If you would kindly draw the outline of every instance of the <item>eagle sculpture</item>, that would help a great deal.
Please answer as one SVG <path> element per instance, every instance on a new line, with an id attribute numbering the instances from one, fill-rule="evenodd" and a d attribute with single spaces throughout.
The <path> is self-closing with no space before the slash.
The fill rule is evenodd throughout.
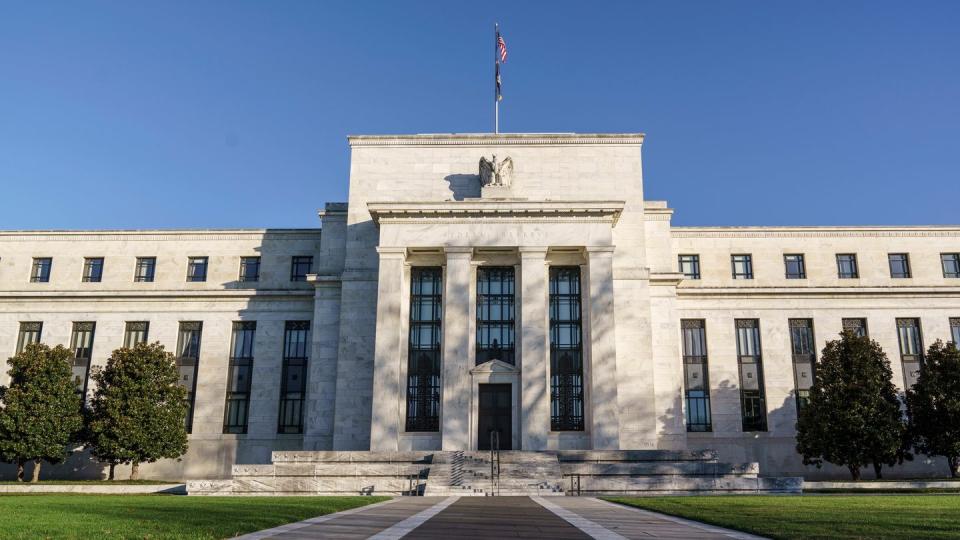
<path id="1" fill-rule="evenodd" d="M 490 186 L 509 187 L 511 183 L 513 170 L 513 163 L 511 158 L 507 157 L 498 163 L 496 156 L 492 155 L 492 161 L 488 160 L 484 157 L 480 157 L 479 168 L 479 173 L 482 187 Z"/>

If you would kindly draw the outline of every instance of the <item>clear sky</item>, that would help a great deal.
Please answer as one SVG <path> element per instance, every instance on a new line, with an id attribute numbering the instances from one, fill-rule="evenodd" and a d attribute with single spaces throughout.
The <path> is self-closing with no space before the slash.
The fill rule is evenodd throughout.
<path id="1" fill-rule="evenodd" d="M 668 199 L 679 225 L 943 224 L 960 222 L 960 2 L 803 1 L 605 2 L 594 1 L 372 2 L 0 1 L 0 229 L 69 228 L 318 227 L 315 211 L 327 201 L 346 201 L 349 159 L 345 135 L 492 131 L 492 25 L 498 19 L 509 48 L 504 80 L 501 132 L 645 132 L 644 161 L 647 199 Z"/>

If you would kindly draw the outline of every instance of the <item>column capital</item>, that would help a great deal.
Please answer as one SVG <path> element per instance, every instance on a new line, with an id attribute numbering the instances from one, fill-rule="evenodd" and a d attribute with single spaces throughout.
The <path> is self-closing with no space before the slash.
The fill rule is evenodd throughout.
<path id="1" fill-rule="evenodd" d="M 401 259 L 406 257 L 406 248 L 402 247 L 391 247 L 377 246 L 376 249 L 381 259 L 388 259 L 399 258 Z"/>
<path id="2" fill-rule="evenodd" d="M 518 250 L 522 258 L 545 258 L 549 247 L 543 246 L 519 246 Z"/>

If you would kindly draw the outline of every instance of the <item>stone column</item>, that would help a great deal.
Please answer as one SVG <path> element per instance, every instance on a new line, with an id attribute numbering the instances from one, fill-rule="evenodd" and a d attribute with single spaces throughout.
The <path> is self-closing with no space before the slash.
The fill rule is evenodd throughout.
<path id="1" fill-rule="evenodd" d="M 337 364 L 341 307 L 341 287 L 339 275 L 311 275 L 306 279 L 315 285 L 314 306 L 314 313 L 311 331 L 311 353 L 308 363 L 307 392 L 303 446 L 305 450 L 331 450 L 333 446 L 334 414 L 336 399 Z"/>
<path id="2" fill-rule="evenodd" d="M 548 435 L 550 428 L 549 359 L 548 324 L 547 304 L 548 300 L 547 289 L 548 269 L 546 263 L 547 247 L 520 247 L 521 263 L 520 285 L 521 295 L 521 304 L 519 325 L 521 382 L 520 397 L 521 450 L 547 450 Z"/>
<path id="3" fill-rule="evenodd" d="M 592 449 L 619 449 L 619 435 L 620 429 L 617 384 L 617 378 L 614 299 L 613 282 L 613 246 L 602 246 L 598 247 L 587 247 L 589 280 L 589 338 L 590 362 L 588 378 L 589 385 L 591 430 Z"/>
<path id="4" fill-rule="evenodd" d="M 399 435 L 402 419 L 399 404 L 403 396 L 405 384 L 400 380 L 401 362 L 406 361 L 400 354 L 402 322 L 400 318 L 405 248 L 390 248 L 378 247 L 379 261 L 376 330 L 374 368 L 372 415 L 370 429 L 370 451 L 398 451 Z M 338 392 L 351 392 L 350 388 L 338 385 Z M 345 319 L 350 318 L 350 313 L 344 313 L 340 316 Z"/>
<path id="5" fill-rule="evenodd" d="M 443 312 L 443 332 L 441 377 L 442 389 L 441 425 L 442 450 L 466 450 L 470 448 L 470 372 L 471 366 L 469 350 L 469 308 L 472 247 L 447 247 L 446 252 L 446 269 L 444 277 Z"/>

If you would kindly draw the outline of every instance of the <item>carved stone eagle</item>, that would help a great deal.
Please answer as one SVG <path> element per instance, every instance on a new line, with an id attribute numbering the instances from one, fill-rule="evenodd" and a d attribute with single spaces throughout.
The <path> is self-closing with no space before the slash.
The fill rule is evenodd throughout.
<path id="1" fill-rule="evenodd" d="M 482 187 L 491 186 L 510 187 L 512 181 L 513 167 L 513 163 L 511 158 L 507 157 L 502 161 L 498 163 L 496 156 L 492 155 L 492 161 L 488 160 L 484 157 L 480 157 L 479 168 L 479 173 Z"/>

